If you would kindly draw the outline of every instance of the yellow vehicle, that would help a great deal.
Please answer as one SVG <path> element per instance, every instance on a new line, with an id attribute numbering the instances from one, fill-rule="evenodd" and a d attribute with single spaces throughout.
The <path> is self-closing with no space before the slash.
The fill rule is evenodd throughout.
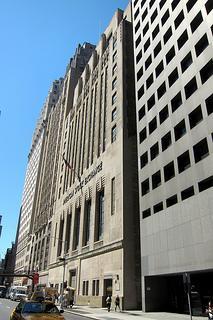
<path id="1" fill-rule="evenodd" d="M 16 307 L 13 311 L 10 317 L 10 320 L 39 320 L 37 319 L 44 320 L 65 320 L 63 316 L 60 314 L 64 312 L 64 310 L 59 311 L 55 304 L 49 301 L 41 301 L 43 302 L 36 301 L 30 300 L 32 301 L 21 301 Z"/>

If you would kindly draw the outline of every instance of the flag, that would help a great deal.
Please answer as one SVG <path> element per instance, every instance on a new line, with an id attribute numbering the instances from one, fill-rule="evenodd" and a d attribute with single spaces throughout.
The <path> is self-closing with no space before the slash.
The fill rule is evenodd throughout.
<path id="1" fill-rule="evenodd" d="M 81 183 L 81 179 L 77 172 L 73 169 L 69 162 L 65 159 L 64 155 L 62 155 L 62 157 L 67 168 L 73 171 L 74 173 L 77 177 L 80 183 Z"/>
<path id="2" fill-rule="evenodd" d="M 74 170 L 71 166 L 69 162 L 63 157 L 65 156 L 62 156 L 65 164 L 67 168 L 68 167 L 70 170 Z"/>

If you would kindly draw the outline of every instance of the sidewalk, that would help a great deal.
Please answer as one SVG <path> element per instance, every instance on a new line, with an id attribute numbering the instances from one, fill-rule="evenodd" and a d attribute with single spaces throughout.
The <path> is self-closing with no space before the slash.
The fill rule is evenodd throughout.
<path id="1" fill-rule="evenodd" d="M 115 312 L 114 309 L 109 312 L 107 312 L 106 308 L 94 308 L 86 306 L 73 306 L 73 308 L 71 309 L 65 309 L 65 312 L 71 313 L 83 316 L 87 318 L 93 319 L 106 320 L 114 320 L 118 319 L 123 320 L 137 320 L 135 319 L 142 320 L 190 320 L 190 315 L 176 314 L 172 313 L 158 312 L 153 312 L 145 313 L 142 311 L 126 311 L 118 312 L 120 311 Z M 192 319 L 195 320 L 207 320 L 207 317 L 197 316 L 193 316 Z"/>

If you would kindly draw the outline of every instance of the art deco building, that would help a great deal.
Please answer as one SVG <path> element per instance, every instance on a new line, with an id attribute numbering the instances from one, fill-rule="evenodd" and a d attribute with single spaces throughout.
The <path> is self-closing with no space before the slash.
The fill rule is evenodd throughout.
<path id="1" fill-rule="evenodd" d="M 62 136 L 60 153 L 66 161 L 58 155 L 59 167 L 57 182 L 57 196 L 52 221 L 49 272 L 48 281 L 50 285 L 63 289 L 62 282 L 64 278 L 64 287 L 68 288 L 67 294 L 69 303 L 70 296 L 74 295 L 75 303 L 96 306 L 104 306 L 106 297 L 109 293 L 114 297 L 119 294 L 124 308 L 136 308 L 141 304 L 140 292 L 140 256 L 139 233 L 136 132 L 134 75 L 132 37 L 131 7 L 130 4 L 125 12 L 118 10 L 115 14 L 103 35 L 76 86 L 73 103 L 69 105 Z M 70 74 L 65 81 L 70 81 Z"/>
<path id="2" fill-rule="evenodd" d="M 29 252 L 30 248 L 29 235 L 31 233 L 30 226 L 33 216 L 33 205 L 36 189 L 37 178 L 39 173 L 39 165 L 42 152 L 42 147 L 44 136 L 44 132 L 46 125 L 46 120 L 49 113 L 51 109 L 57 101 L 60 93 L 61 80 L 55 80 L 43 108 L 39 119 L 36 125 L 35 131 L 32 139 L 32 143 L 28 157 L 28 161 L 27 166 L 24 186 L 22 198 L 21 207 L 20 220 L 18 226 L 18 233 L 17 248 L 16 257 L 15 272 L 23 273 L 28 271 L 29 267 L 29 261 L 30 257 Z M 15 283 L 20 283 L 24 279 L 15 279 Z"/>
<path id="3" fill-rule="evenodd" d="M 199 313 L 213 295 L 213 288 L 210 280 L 213 276 L 213 235 L 212 230 L 213 214 L 212 210 L 213 202 L 212 192 L 213 180 L 213 77 L 213 2 L 209 0 L 132 0 L 133 14 L 137 116 L 138 145 L 139 161 L 139 181 L 141 248 L 142 292 L 142 302 L 143 310 L 168 310 L 178 312 L 187 312 L 187 298 L 184 292 L 184 283 L 187 279 L 190 283 L 193 311 Z"/>
<path id="4" fill-rule="evenodd" d="M 95 47 L 87 42 L 82 46 L 79 45 L 74 56 L 70 61 L 66 71 L 65 80 L 61 80 L 60 87 L 60 93 L 59 98 L 51 109 L 46 120 L 45 132 L 44 134 L 41 159 L 40 168 L 33 208 L 33 217 L 31 220 L 30 230 L 32 235 L 32 242 L 30 252 L 30 256 L 29 267 L 30 271 L 39 271 L 40 280 L 40 284 L 48 285 L 48 264 L 50 245 L 52 220 L 56 199 L 57 189 L 57 176 L 58 166 L 62 158 L 60 151 L 62 131 L 64 124 L 64 120 L 66 113 L 68 113 L 69 108 L 73 101 L 74 89 L 79 78 Z"/>

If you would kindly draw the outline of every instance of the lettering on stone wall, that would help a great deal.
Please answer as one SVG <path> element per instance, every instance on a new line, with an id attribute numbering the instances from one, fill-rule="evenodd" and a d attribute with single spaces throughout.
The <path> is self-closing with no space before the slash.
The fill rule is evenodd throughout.
<path id="1" fill-rule="evenodd" d="M 82 188 L 90 182 L 92 178 L 96 176 L 102 169 L 102 162 L 97 166 L 86 176 L 84 180 L 83 180 L 68 194 L 65 198 L 63 202 L 63 204 L 67 203 L 68 201 L 72 199 L 72 197 L 80 191 L 82 190 Z"/>

